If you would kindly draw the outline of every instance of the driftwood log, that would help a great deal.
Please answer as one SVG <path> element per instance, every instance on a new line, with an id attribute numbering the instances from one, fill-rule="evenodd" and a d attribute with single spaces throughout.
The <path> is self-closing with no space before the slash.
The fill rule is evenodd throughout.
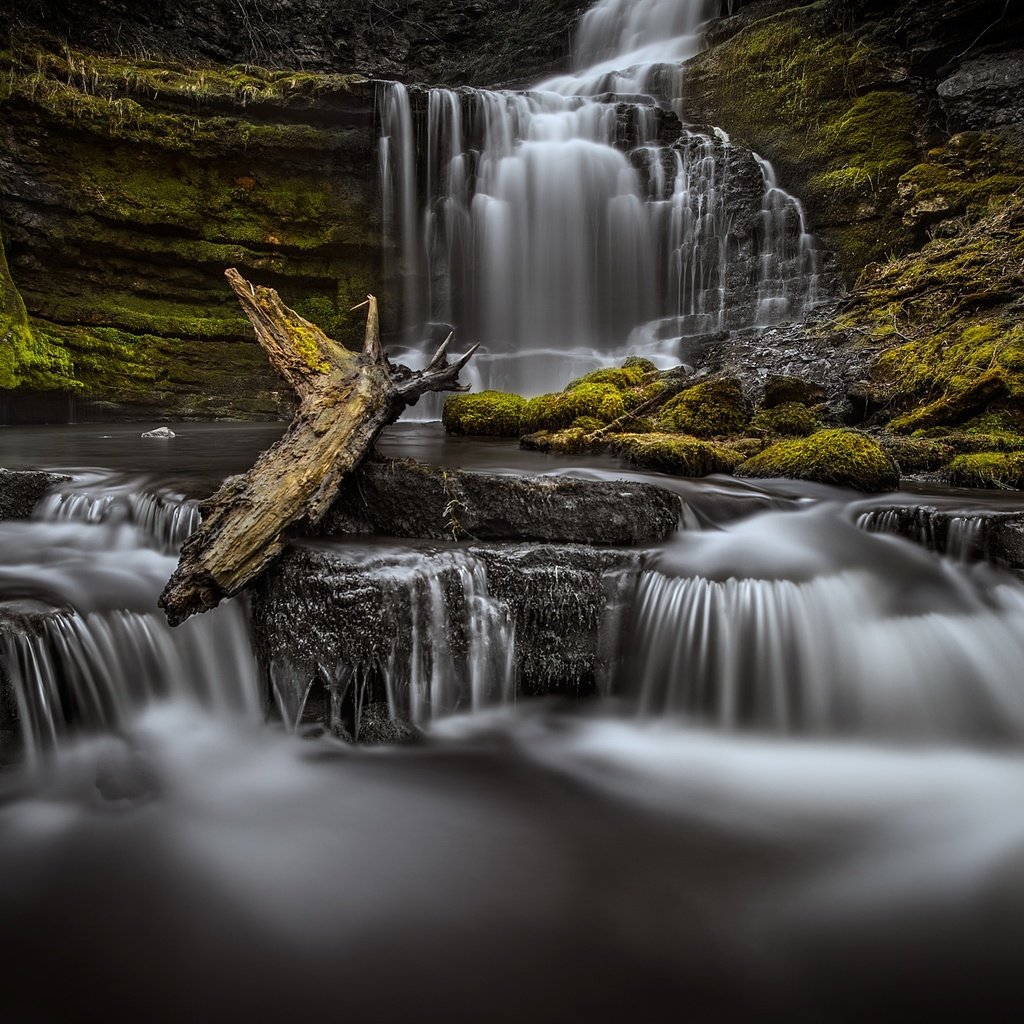
<path id="1" fill-rule="evenodd" d="M 458 384 L 458 374 L 475 352 L 476 346 L 451 365 L 446 357 L 450 334 L 424 370 L 414 372 L 389 362 L 381 346 L 377 300 L 368 296 L 365 340 L 361 354 L 347 349 L 285 305 L 274 290 L 249 284 L 235 269 L 225 273 L 274 368 L 296 393 L 300 404 L 283 438 L 262 454 L 248 473 L 229 478 L 201 507 L 202 524 L 182 548 L 179 563 L 158 601 L 172 626 L 216 606 L 221 600 L 236 594 L 260 575 L 282 552 L 289 531 L 316 525 L 330 507 L 343 480 L 372 449 L 381 431 L 426 392 L 469 390 Z"/>

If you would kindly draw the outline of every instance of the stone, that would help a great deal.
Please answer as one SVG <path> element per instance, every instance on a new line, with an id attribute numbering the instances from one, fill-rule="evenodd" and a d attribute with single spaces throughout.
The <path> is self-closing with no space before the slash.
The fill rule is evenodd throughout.
<path id="1" fill-rule="evenodd" d="M 629 481 L 586 481 L 538 476 L 524 477 L 480 474 L 439 469 L 412 461 L 378 459 L 366 462 L 343 486 L 340 495 L 315 532 L 319 536 L 354 532 L 439 540 L 466 539 L 477 541 L 528 541 L 606 545 L 648 544 L 663 540 L 676 530 L 680 508 L 678 497 L 655 486 Z"/>
<path id="2" fill-rule="evenodd" d="M 164 439 L 170 439 L 176 437 L 176 434 L 169 428 L 165 426 L 141 434 L 141 438 Z"/>
<path id="3" fill-rule="evenodd" d="M 40 499 L 55 485 L 70 479 L 67 475 L 36 471 L 12 471 L 0 468 L 0 520 L 17 519 L 27 519 L 31 517 Z"/>

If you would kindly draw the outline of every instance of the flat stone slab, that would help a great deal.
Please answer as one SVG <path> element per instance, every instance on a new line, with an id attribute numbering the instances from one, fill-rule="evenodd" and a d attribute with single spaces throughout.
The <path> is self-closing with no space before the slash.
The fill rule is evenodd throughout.
<path id="1" fill-rule="evenodd" d="M 652 485 L 629 481 L 593 481 L 535 476 L 488 475 L 440 469 L 410 460 L 379 460 L 367 461 L 345 486 L 331 510 L 314 533 L 319 536 L 360 533 L 433 540 L 518 541 L 615 546 L 657 543 L 676 531 L 682 506 L 677 495 Z"/>

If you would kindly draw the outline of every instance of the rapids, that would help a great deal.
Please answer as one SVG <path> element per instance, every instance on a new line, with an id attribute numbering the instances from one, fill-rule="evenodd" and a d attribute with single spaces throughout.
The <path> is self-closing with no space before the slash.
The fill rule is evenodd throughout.
<path id="1" fill-rule="evenodd" d="M 466 613 L 476 623 L 475 676 L 461 677 L 450 651 L 424 678 L 394 677 L 407 715 L 442 686 L 447 706 L 425 717 L 421 742 L 398 748 L 354 748 L 313 730 L 264 724 L 264 694 L 237 601 L 178 631 L 167 630 L 153 602 L 174 561 L 167 544 L 189 503 L 187 479 L 203 480 L 236 428 L 181 424 L 184 457 L 148 479 L 88 469 L 41 502 L 34 521 L 0 524 L 0 593 L 6 621 L 23 617 L 43 628 L 5 631 L 1 660 L 20 702 L 22 766 L 0 774 L 0 885 L 4 908 L 5 1013 L 13 1020 L 181 1019 L 216 1015 L 260 1021 L 307 1013 L 347 1013 L 366 1020 L 594 1019 L 809 1020 L 908 1019 L 943 1012 L 995 1013 L 1018 994 L 1016 952 L 1024 938 L 1022 785 L 1024 586 L 999 568 L 940 555 L 867 527 L 872 501 L 819 486 L 646 477 L 678 491 L 687 509 L 676 537 L 643 554 L 634 597 L 607 628 L 622 644 L 605 695 L 575 708 L 517 697 L 501 680 L 517 645 L 458 544 L 427 558 L 407 542 L 377 542 L 427 594 L 437 573 L 465 566 Z M 390 454 L 413 453 L 473 469 L 642 477 L 605 460 L 581 467 L 504 444 L 445 438 L 437 427 L 395 427 L 381 445 Z M 429 599 L 420 608 L 422 645 L 445 641 Z M 51 431 L 51 465 L 68 465 L 59 449 L 66 427 Z M 986 498 L 964 492 L 947 498 L 963 511 Z M 105 440 L 113 458 L 124 440 Z"/>

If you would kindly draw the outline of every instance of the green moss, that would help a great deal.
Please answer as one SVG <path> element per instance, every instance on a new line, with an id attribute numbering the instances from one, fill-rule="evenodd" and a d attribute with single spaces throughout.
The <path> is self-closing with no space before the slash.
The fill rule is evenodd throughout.
<path id="1" fill-rule="evenodd" d="M 449 434 L 512 437 L 517 437 L 521 434 L 520 422 L 527 401 L 517 394 L 494 391 L 485 391 L 480 393 L 452 396 L 445 401 L 442 414 L 443 427 Z"/>
<path id="2" fill-rule="evenodd" d="M 895 207 L 899 177 L 920 160 L 918 133 L 926 114 L 913 92 L 892 85 L 891 57 L 880 44 L 838 28 L 819 3 L 758 20 L 690 62 L 686 77 L 687 109 L 723 128 L 772 160 L 789 187 L 801 195 L 826 246 L 837 251 L 841 269 L 852 279 L 866 263 L 905 248 L 911 239 Z"/>
<path id="3" fill-rule="evenodd" d="M 643 357 L 635 356 L 631 356 L 626 358 L 622 365 L 622 369 L 632 371 L 639 370 L 642 376 L 658 372 L 658 368 L 656 364 L 650 360 Z"/>
<path id="4" fill-rule="evenodd" d="M 788 477 L 808 480 L 871 492 L 892 490 L 898 486 L 899 474 L 896 465 L 877 442 L 858 432 L 846 430 L 824 430 L 805 438 L 788 440 L 777 443 L 742 464 L 736 471 L 738 475 L 754 477 Z"/>
<path id="5" fill-rule="evenodd" d="M 1024 452 L 985 452 L 977 454 L 960 455 L 953 459 L 949 468 L 949 482 L 955 486 L 982 488 L 1017 489 L 1024 489 Z"/>
<path id="6" fill-rule="evenodd" d="M 657 419 L 657 426 L 660 431 L 668 433 L 682 433 L 704 438 L 724 436 L 741 432 L 749 419 L 745 398 L 739 382 L 733 378 L 717 378 L 689 387 L 670 400 L 662 409 Z"/>
<path id="7" fill-rule="evenodd" d="M 575 455 L 587 453 L 601 453 L 607 449 L 608 443 L 603 436 L 596 434 L 584 427 L 573 426 L 556 432 L 541 431 L 525 435 L 520 439 L 520 446 L 525 449 L 540 451 L 552 454 Z"/>
<path id="8" fill-rule="evenodd" d="M 700 477 L 717 473 L 729 473 L 740 463 L 741 456 L 723 445 L 693 437 L 674 434 L 653 433 L 649 434 L 615 434 L 608 439 L 612 450 L 639 467 L 683 476 Z"/>
<path id="9" fill-rule="evenodd" d="M 71 361 L 65 349 L 49 337 L 32 329 L 24 303 L 9 270 L 2 238 L 0 236 L 0 389 L 24 387 L 40 390 L 74 390 L 81 386 L 74 374 Z"/>
<path id="10" fill-rule="evenodd" d="M 557 431 L 568 427 L 578 418 L 583 416 L 596 418 L 603 423 L 609 423 L 623 415 L 626 410 L 620 391 L 615 385 L 606 383 L 578 382 L 571 390 L 538 396 L 527 401 L 522 414 L 521 426 L 523 433 L 530 434 L 539 431 Z"/>
<path id="11" fill-rule="evenodd" d="M 956 450 L 954 446 L 941 440 L 921 437 L 908 438 L 888 436 L 881 437 L 879 442 L 884 450 L 896 463 L 902 474 L 932 473 L 945 467 L 955 455 Z"/>
<path id="12" fill-rule="evenodd" d="M 750 425 L 752 430 L 779 435 L 806 436 L 815 432 L 821 426 L 817 415 L 804 405 L 796 402 L 788 402 L 768 409 L 760 408 L 753 418 Z"/>

